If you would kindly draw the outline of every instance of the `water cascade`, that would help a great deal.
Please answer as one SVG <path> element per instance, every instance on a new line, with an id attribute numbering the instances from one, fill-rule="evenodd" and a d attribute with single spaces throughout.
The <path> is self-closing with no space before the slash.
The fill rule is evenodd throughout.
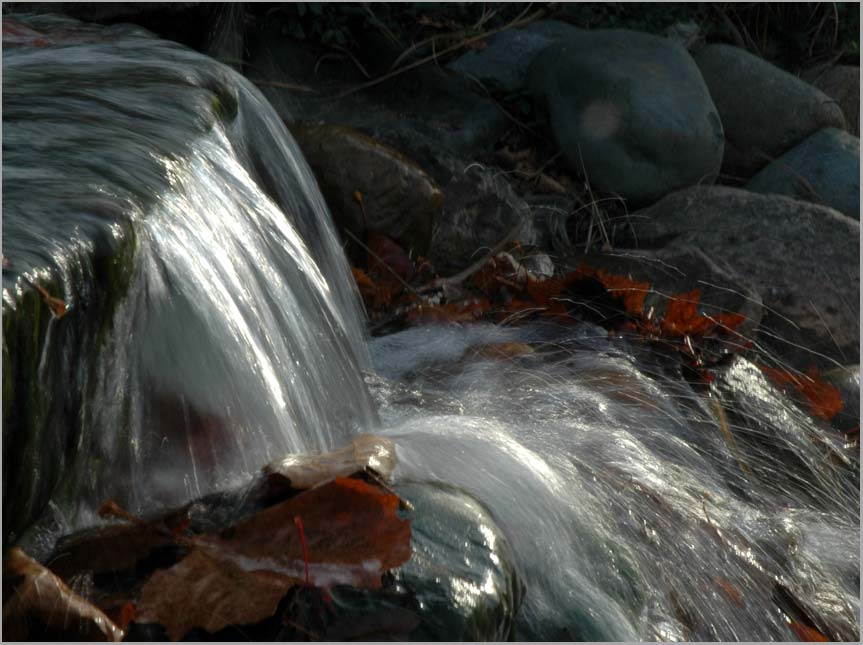
<path id="1" fill-rule="evenodd" d="M 98 521 L 92 509 L 109 497 L 139 513 L 236 485 L 280 454 L 341 446 L 358 430 L 374 429 L 395 440 L 399 459 L 394 485 L 432 484 L 458 489 L 484 508 L 509 541 L 525 592 L 514 634 L 521 639 L 789 640 L 799 638 L 777 603 L 792 596 L 823 618 L 825 634 L 854 639 L 859 634 L 859 464 L 824 426 L 781 395 L 755 366 L 741 357 L 718 370 L 706 390 L 687 384 L 669 361 L 637 342 L 592 326 L 426 326 L 366 341 L 351 277 L 321 196 L 290 135 L 258 92 L 238 74 L 212 60 L 132 28 L 92 28 L 53 18 L 27 18 L 4 38 L 3 236 L 4 468 L 4 523 L 13 538 L 33 523 L 64 530 Z M 501 360 L 477 349 L 501 342 L 528 344 L 533 351 Z M 50 317 L 33 284 L 66 302 L 66 314 Z M 485 585 L 452 590 L 468 607 L 493 590 Z"/>
<path id="2" fill-rule="evenodd" d="M 43 16 L 4 40 L 4 257 L 4 353 L 4 383 L 12 389 L 4 399 L 4 470 L 7 475 L 5 526 L 19 528 L 51 499 L 66 523 L 73 499 L 85 514 L 98 499 L 115 499 L 139 511 L 186 500 L 224 486 L 286 452 L 325 449 L 341 443 L 354 429 L 368 427 L 377 418 L 359 371 L 369 363 L 349 271 L 314 181 L 286 129 L 256 89 L 235 72 L 199 54 L 131 28 L 100 29 Z M 69 310 L 59 319 L 40 313 L 38 297 L 27 299 L 23 292 L 33 282 L 65 301 Z M 40 364 L 24 364 L 24 350 L 9 337 L 27 338 L 29 324 L 45 335 L 33 349 Z M 33 46 L 32 29 L 49 33 L 50 47 Z"/>

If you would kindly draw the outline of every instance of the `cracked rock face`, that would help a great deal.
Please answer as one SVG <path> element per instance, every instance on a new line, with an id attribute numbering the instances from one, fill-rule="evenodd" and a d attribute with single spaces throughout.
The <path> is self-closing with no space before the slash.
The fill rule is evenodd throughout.
<path id="1" fill-rule="evenodd" d="M 594 188 L 619 195 L 635 205 L 650 203 L 672 191 L 699 183 L 712 182 L 719 170 L 724 150 L 723 127 L 706 85 L 693 59 L 683 47 L 667 39 L 629 30 L 595 30 L 574 35 L 549 47 L 538 56 L 531 67 L 529 86 L 534 97 L 546 106 L 552 132 L 568 163 L 574 170 L 584 173 Z"/>

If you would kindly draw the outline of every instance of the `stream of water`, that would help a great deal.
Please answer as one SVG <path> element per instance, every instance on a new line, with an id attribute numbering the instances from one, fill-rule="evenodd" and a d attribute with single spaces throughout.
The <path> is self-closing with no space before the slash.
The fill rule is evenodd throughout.
<path id="1" fill-rule="evenodd" d="M 427 326 L 367 341 L 355 289 L 320 192 L 290 135 L 258 91 L 238 74 L 194 52 L 127 27 L 93 28 L 53 18 L 23 19 L 4 31 L 3 142 L 4 365 L 9 357 L 34 390 L 9 402 L 4 366 L 4 525 L 11 491 L 29 490 L 41 501 L 10 508 L 52 522 L 54 534 L 94 522 L 97 503 L 112 498 L 139 514 L 235 485 L 281 454 L 331 449 L 361 430 L 381 432 L 397 444 L 396 483 L 435 482 L 459 488 L 487 509 L 510 543 L 526 591 L 514 634 L 521 639 L 660 640 L 796 640 L 785 605 L 790 595 L 820 619 L 825 633 L 855 640 L 859 632 L 859 467 L 829 429 L 783 397 L 750 361 L 737 358 L 707 390 L 697 390 L 650 348 L 592 326 Z M 69 306 L 66 315 L 44 323 L 46 339 L 32 365 L 7 342 L 8 320 L 27 319 L 25 292 L 32 281 L 53 287 Z M 480 350 L 505 341 L 531 348 L 505 359 Z M 461 602 L 472 603 L 486 589 L 461 589 Z M 10 434 L 35 429 L 39 444 Z M 44 463 L 45 470 L 30 483 L 27 470 Z"/>

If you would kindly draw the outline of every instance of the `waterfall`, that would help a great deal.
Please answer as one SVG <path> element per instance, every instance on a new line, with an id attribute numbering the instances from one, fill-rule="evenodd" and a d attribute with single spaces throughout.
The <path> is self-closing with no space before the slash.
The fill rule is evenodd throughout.
<path id="1" fill-rule="evenodd" d="M 361 373 L 370 366 L 351 274 L 313 177 L 286 128 L 258 91 L 239 74 L 211 59 L 128 26 L 103 29 L 51 17 L 29 19 L 23 36 L 8 38 L 4 55 L 4 196 L 3 251 L 11 266 L 4 268 L 4 316 L 10 326 L 28 315 L 24 292 L 34 280 L 67 301 L 67 315 L 48 322 L 36 375 L 21 367 L 18 377 L 32 378 L 36 406 L 49 408 L 44 414 L 23 404 L 4 417 L 4 463 L 17 473 L 35 468 L 39 473 L 29 485 L 64 511 L 63 522 L 85 521 L 102 500 L 115 499 L 137 513 L 185 501 L 233 484 L 284 453 L 331 449 L 356 430 L 372 427 L 377 417 Z M 4 345 L 14 365 L 23 350 L 4 335 Z M 12 436 L 26 428 L 39 439 Z M 36 37 L 48 40 L 48 47 L 33 46 Z"/>

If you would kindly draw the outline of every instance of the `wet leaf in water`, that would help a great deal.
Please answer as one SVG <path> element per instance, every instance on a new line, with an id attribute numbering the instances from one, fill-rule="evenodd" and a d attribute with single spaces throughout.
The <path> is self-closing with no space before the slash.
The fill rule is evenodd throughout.
<path id="1" fill-rule="evenodd" d="M 216 536 L 204 535 L 196 539 L 189 555 L 171 568 L 155 572 L 143 587 L 137 610 L 140 622 L 157 622 L 163 625 L 172 639 L 180 639 L 191 629 L 198 626 L 212 633 L 227 626 L 257 623 L 275 613 L 281 599 L 291 587 L 304 583 L 307 575 L 311 584 L 322 588 L 341 583 L 363 588 L 380 588 L 382 573 L 404 563 L 410 556 L 410 522 L 398 517 L 400 498 L 378 487 L 356 479 L 337 478 L 333 482 L 314 488 L 264 510 Z M 301 520 L 307 548 L 307 560 L 298 524 Z"/>
<path id="2" fill-rule="evenodd" d="M 59 577 L 17 548 L 12 548 L 4 558 L 3 577 L 3 634 L 4 640 L 39 640 L 43 638 L 53 640 L 107 641 L 116 642 L 121 641 L 125 633 L 99 609 L 71 590 Z"/>
<path id="3" fill-rule="evenodd" d="M 272 484 L 281 484 L 299 490 L 305 490 L 338 477 L 345 477 L 368 467 L 384 478 L 389 478 L 396 464 L 395 446 L 391 440 L 385 437 L 364 433 L 354 437 L 351 444 L 341 449 L 321 454 L 304 454 L 290 455 L 279 461 L 268 464 L 263 470 Z"/>
<path id="4" fill-rule="evenodd" d="M 801 623 L 796 621 L 791 621 L 790 625 L 802 642 L 829 642 L 829 639 L 816 630 Z"/>

